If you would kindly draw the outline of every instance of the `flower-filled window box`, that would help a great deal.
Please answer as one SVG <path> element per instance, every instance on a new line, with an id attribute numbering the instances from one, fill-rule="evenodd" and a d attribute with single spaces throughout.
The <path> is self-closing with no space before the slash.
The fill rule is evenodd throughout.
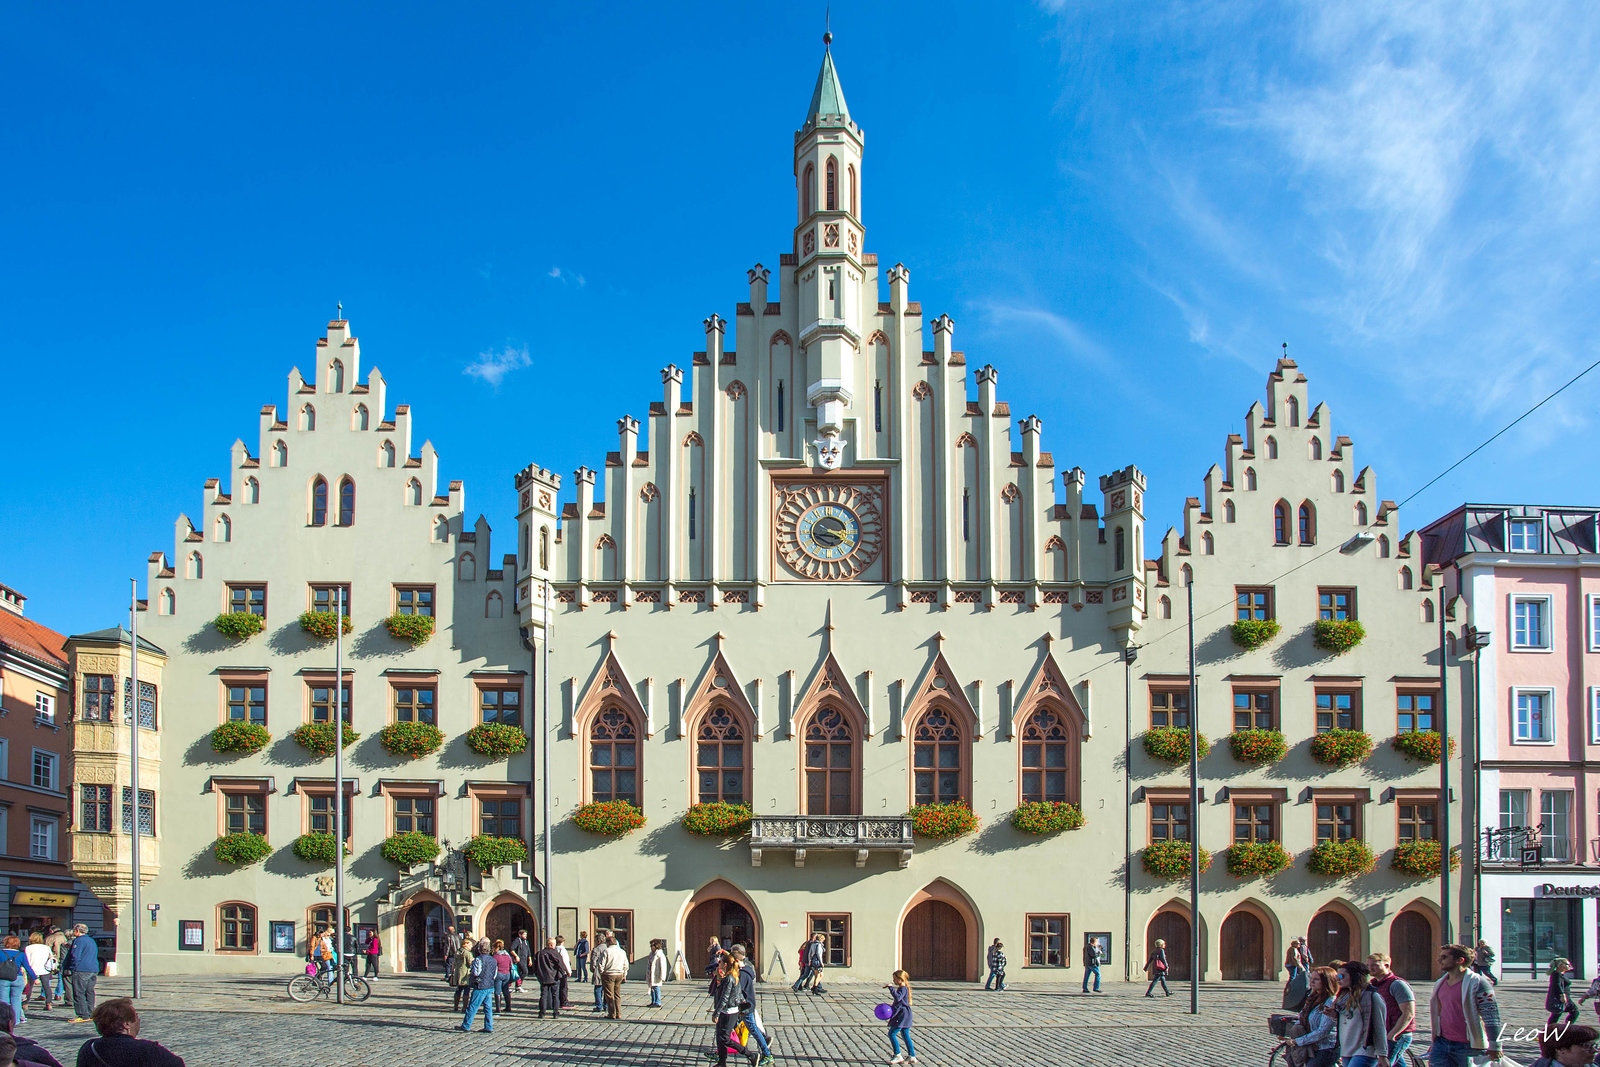
<path id="1" fill-rule="evenodd" d="M 1021 832 L 1042 835 L 1081 828 L 1086 822 L 1079 806 L 1069 802 L 1024 802 L 1013 812 L 1010 820 L 1013 827 Z"/>
<path id="2" fill-rule="evenodd" d="M 1364 761 L 1372 753 L 1373 743 L 1371 737 L 1364 732 L 1356 730 L 1334 729 L 1318 733 L 1312 738 L 1311 755 L 1319 762 L 1332 766 L 1347 766 Z"/>
<path id="3" fill-rule="evenodd" d="M 1442 851 L 1440 842 L 1432 840 L 1401 841 L 1397 846 L 1390 867 L 1403 874 L 1419 878 L 1439 876 Z M 1459 847 L 1452 847 L 1450 857 L 1450 870 L 1455 871 L 1460 869 L 1461 859 Z"/>
<path id="4" fill-rule="evenodd" d="M 1232 625 L 1231 634 L 1234 643 L 1245 650 L 1253 650 L 1266 644 L 1276 637 L 1281 631 L 1280 623 L 1274 618 L 1264 620 L 1239 620 Z"/>
<path id="5" fill-rule="evenodd" d="M 1146 752 L 1154 759 L 1176 766 L 1188 762 L 1190 749 L 1190 732 L 1187 726 L 1154 726 L 1143 735 L 1143 744 Z M 1199 758 L 1204 758 L 1210 750 L 1210 743 L 1203 734 L 1197 737 L 1197 750 Z"/>
<path id="6" fill-rule="evenodd" d="M 407 613 L 396 613 L 384 619 L 384 624 L 392 637 L 406 641 L 415 646 L 424 643 L 433 635 L 436 620 L 430 615 Z"/>
<path id="7" fill-rule="evenodd" d="M 929 803 L 912 806 L 906 814 L 912 819 L 913 831 L 916 835 L 934 839 L 952 838 L 976 830 L 979 820 L 968 804 L 957 802 L 953 803 Z"/>
<path id="8" fill-rule="evenodd" d="M 307 723 L 299 727 L 289 736 L 313 755 L 323 758 L 333 755 L 335 734 L 333 724 L 329 723 Z M 342 735 L 342 747 L 346 748 L 361 736 L 347 724 L 343 724 Z"/>
<path id="9" fill-rule="evenodd" d="M 492 870 L 497 867 L 526 861 L 528 857 L 526 845 L 520 839 L 488 835 L 477 835 L 462 848 L 467 857 L 482 870 Z"/>
<path id="10" fill-rule="evenodd" d="M 1437 731 L 1407 731 L 1397 734 L 1391 741 L 1392 747 L 1407 757 L 1425 764 L 1436 764 L 1440 761 L 1442 744 L 1441 734 Z M 1449 740 L 1448 751 L 1453 756 L 1457 747 L 1453 738 Z"/>
<path id="11" fill-rule="evenodd" d="M 1287 751 L 1287 744 L 1281 731 L 1276 729 L 1242 729 L 1234 732 L 1229 738 L 1230 751 L 1235 759 L 1245 763 L 1260 764 L 1274 763 L 1283 758 Z"/>
<path id="12" fill-rule="evenodd" d="M 485 723 L 470 729 L 463 737 L 469 749 L 482 756 L 499 759 L 519 753 L 526 749 L 529 740 L 522 729 L 505 723 Z"/>
<path id="13" fill-rule="evenodd" d="M 379 741 L 390 754 L 409 759 L 414 759 L 434 753 L 442 746 L 444 735 L 435 724 L 412 721 L 399 721 L 385 726 L 379 733 Z"/>
<path id="14" fill-rule="evenodd" d="M 213 846 L 213 855 L 219 862 L 239 866 L 246 866 L 259 862 L 271 853 L 272 849 L 264 835 L 246 832 L 241 832 L 219 836 Z"/>
<path id="15" fill-rule="evenodd" d="M 704 836 L 736 836 L 748 832 L 753 814 L 751 805 L 720 802 L 705 802 L 691 805 L 682 820 L 682 827 L 689 832 Z"/>
<path id="16" fill-rule="evenodd" d="M 339 629 L 345 636 L 353 632 L 353 623 L 348 613 L 342 615 L 342 629 L 340 625 L 340 613 L 329 611 L 308 610 L 299 616 L 299 625 L 304 632 L 318 640 L 332 640 Z"/>
<path id="17" fill-rule="evenodd" d="M 588 832 L 611 836 L 623 835 L 645 825 L 646 819 L 642 811 L 632 803 L 624 801 L 590 803 L 579 807 L 572 817 L 573 824 Z"/>
<path id="18" fill-rule="evenodd" d="M 407 869 L 413 865 L 434 861 L 442 850 L 437 839 L 430 835 L 416 831 L 408 831 L 393 835 L 386 839 L 380 849 L 381 855 L 390 862 Z"/>
<path id="19" fill-rule="evenodd" d="M 306 862 L 324 866 L 332 866 L 336 859 L 336 850 L 333 834 L 324 832 L 312 832 L 303 834 L 292 843 L 291 850 L 296 857 Z M 346 857 L 353 852 L 348 841 L 343 849 Z"/>
<path id="20" fill-rule="evenodd" d="M 211 732 L 210 743 L 215 752 L 227 754 L 250 754 L 259 751 L 271 740 L 271 734 L 263 725 L 249 722 L 229 721 L 218 726 Z"/>
<path id="21" fill-rule="evenodd" d="M 1292 859 L 1281 843 L 1274 841 L 1261 842 L 1237 842 L 1226 851 L 1226 865 L 1229 874 L 1238 879 L 1271 875 L 1286 869 L 1292 865 Z"/>
<path id="22" fill-rule="evenodd" d="M 1320 648 L 1341 655 L 1360 644 L 1365 636 L 1364 628 L 1359 621 L 1351 619 L 1340 620 L 1330 619 L 1320 619 L 1314 625 L 1314 644 Z"/>
<path id="23" fill-rule="evenodd" d="M 1369 846 L 1359 838 L 1342 841 L 1325 840 L 1319 843 L 1312 852 L 1307 866 L 1312 872 L 1331 877 L 1347 877 L 1370 872 L 1375 867 L 1376 859 Z"/>
<path id="24" fill-rule="evenodd" d="M 1153 876 L 1164 879 L 1175 879 L 1189 876 L 1190 870 L 1190 845 L 1189 841 L 1166 840 L 1152 843 L 1141 851 L 1141 862 L 1144 870 Z M 1202 848 L 1199 852 L 1199 869 L 1202 873 L 1209 868 L 1212 858 L 1209 852 Z"/>
<path id="25" fill-rule="evenodd" d="M 236 641 L 243 640 L 260 633 L 264 627 L 264 618 L 260 615 L 247 612 L 229 612 L 217 615 L 213 622 L 213 627 L 220 634 Z"/>

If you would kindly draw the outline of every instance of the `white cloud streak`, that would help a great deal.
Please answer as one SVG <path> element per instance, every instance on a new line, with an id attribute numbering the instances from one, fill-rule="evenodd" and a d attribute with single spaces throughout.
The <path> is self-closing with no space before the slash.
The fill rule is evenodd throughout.
<path id="1" fill-rule="evenodd" d="M 498 389 L 505 377 L 517 370 L 531 365 L 531 358 L 526 345 L 519 347 L 506 346 L 498 351 L 492 350 L 481 351 L 476 360 L 465 367 L 463 373 L 470 377 L 475 377 Z"/>

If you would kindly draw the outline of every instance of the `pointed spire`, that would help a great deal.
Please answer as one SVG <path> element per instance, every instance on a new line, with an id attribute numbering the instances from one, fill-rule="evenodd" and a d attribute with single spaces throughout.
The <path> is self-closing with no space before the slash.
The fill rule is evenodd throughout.
<path id="1" fill-rule="evenodd" d="M 831 56 L 831 32 L 824 35 L 825 53 L 806 119 L 806 126 L 820 125 L 825 122 L 829 125 L 849 125 L 851 120 L 843 92 Z"/>

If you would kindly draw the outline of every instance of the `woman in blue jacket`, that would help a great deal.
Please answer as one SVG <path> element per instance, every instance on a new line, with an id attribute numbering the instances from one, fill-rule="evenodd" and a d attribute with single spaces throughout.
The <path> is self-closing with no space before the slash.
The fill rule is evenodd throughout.
<path id="1" fill-rule="evenodd" d="M 910 1031 L 913 1021 L 908 972 L 902 969 L 893 972 L 891 984 L 885 987 L 890 993 L 891 1014 L 887 1023 L 893 1056 L 889 1064 L 909 1064 L 914 1066 L 918 1063 Z M 904 1040 L 905 1050 L 903 1054 L 900 1048 L 900 1041 Z"/>
<path id="2" fill-rule="evenodd" d="M 0 987 L 0 998 L 11 1006 L 16 1023 L 20 1025 L 27 1020 L 23 1010 L 23 992 L 27 985 L 37 977 L 22 950 L 19 938 L 8 934 L 0 944 Z M 14 971 L 14 977 L 8 979 L 3 976 Z"/>

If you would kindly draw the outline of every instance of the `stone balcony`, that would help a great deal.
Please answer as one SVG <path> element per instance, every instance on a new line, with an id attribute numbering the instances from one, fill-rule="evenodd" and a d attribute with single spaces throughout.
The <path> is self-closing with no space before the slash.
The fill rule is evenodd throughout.
<path id="1" fill-rule="evenodd" d="M 913 849 L 912 819 L 908 816 L 844 816 L 760 815 L 752 818 L 750 842 L 752 867 L 762 866 L 764 849 L 792 850 L 796 867 L 803 867 L 809 850 L 842 851 L 855 852 L 855 867 L 863 868 L 873 851 L 896 853 L 898 866 L 903 869 L 909 864 Z"/>

